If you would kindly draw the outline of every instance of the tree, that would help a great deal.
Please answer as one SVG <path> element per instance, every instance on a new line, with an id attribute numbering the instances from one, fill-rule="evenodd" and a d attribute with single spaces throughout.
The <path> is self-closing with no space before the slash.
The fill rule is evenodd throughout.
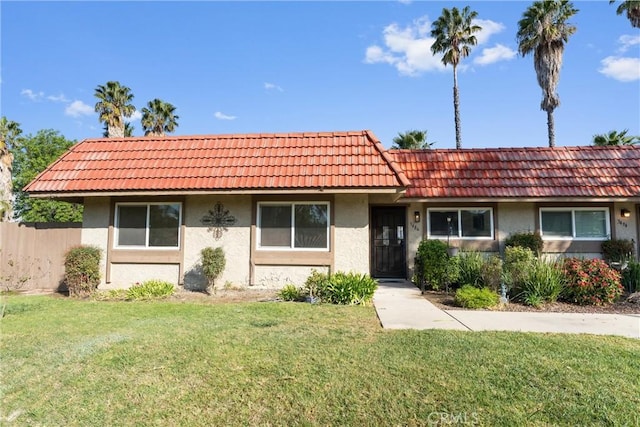
<path id="1" fill-rule="evenodd" d="M 142 108 L 142 116 L 141 123 L 146 136 L 163 136 L 167 133 L 173 132 L 178 125 L 177 120 L 179 116 L 175 114 L 175 107 L 171 104 L 156 98 L 148 102 L 146 107 Z"/>
<path id="2" fill-rule="evenodd" d="M 471 50 L 469 46 L 474 46 L 478 43 L 473 33 L 480 31 L 481 27 L 471 22 L 478 16 L 477 12 L 470 10 L 468 5 L 460 12 L 455 6 L 451 10 L 444 8 L 442 14 L 432 25 L 431 35 L 435 40 L 430 49 L 434 55 L 439 53 L 443 54 L 442 62 L 445 66 L 449 64 L 453 65 L 453 76 L 454 82 L 453 89 L 454 117 L 456 137 L 456 148 L 461 149 L 461 128 L 459 108 L 459 94 L 457 82 L 457 67 L 461 59 L 468 56 Z"/>
<path id="3" fill-rule="evenodd" d="M 11 151 L 14 157 L 13 166 L 13 191 L 15 195 L 14 216 L 18 219 L 27 222 L 77 222 L 82 221 L 83 206 L 79 205 L 47 199 L 30 198 L 22 189 L 41 172 L 75 143 L 66 139 L 56 131 L 49 129 L 40 131 L 34 136 L 28 135 L 15 143 Z"/>
<path id="4" fill-rule="evenodd" d="M 412 130 L 404 133 L 398 133 L 398 137 L 394 137 L 393 142 L 392 149 L 428 149 L 435 143 L 431 142 L 427 142 L 427 131 Z"/>
<path id="5" fill-rule="evenodd" d="M 555 133 L 553 112 L 560 102 L 556 90 L 559 80 L 559 75 L 562 64 L 564 46 L 571 35 L 575 33 L 576 27 L 567 23 L 567 20 L 578 12 L 568 0 L 546 0 L 534 2 L 524 13 L 522 18 L 518 23 L 517 39 L 519 46 L 519 52 L 523 57 L 532 52 L 534 53 L 534 66 L 538 83 L 544 93 L 540 108 L 547 113 L 548 138 L 550 147 L 555 147 Z"/>
<path id="6" fill-rule="evenodd" d="M 133 136 L 134 126 L 129 122 L 125 122 L 124 133 L 124 137 L 131 137 Z M 108 129 L 108 125 L 106 123 L 103 128 L 103 136 L 105 137 L 109 137 Z"/>
<path id="7" fill-rule="evenodd" d="M 107 126 L 108 138 L 121 138 L 125 136 L 125 118 L 129 117 L 135 112 L 135 108 L 131 103 L 133 96 L 130 88 L 123 86 L 118 81 L 109 81 L 104 85 L 100 85 L 96 88 L 94 96 L 100 100 L 95 105 L 95 110 L 99 115 L 99 120 Z"/>
<path id="8" fill-rule="evenodd" d="M 616 10 L 617 15 L 621 15 L 625 13 L 630 22 L 632 26 L 636 28 L 640 28 L 640 1 L 636 0 L 623 0 Z M 610 0 L 610 4 L 614 4 L 616 0 Z"/>
<path id="9" fill-rule="evenodd" d="M 598 134 L 593 136 L 593 145 L 600 146 L 611 146 L 630 145 L 634 145 L 640 143 L 640 136 L 627 136 L 628 128 L 620 132 L 613 130 L 608 133 L 604 134 Z"/>
<path id="10" fill-rule="evenodd" d="M 8 119 L 4 116 L 0 118 L 0 222 L 11 220 L 12 214 L 13 197 L 12 186 L 12 167 L 13 157 L 11 150 L 20 134 L 22 133 L 19 123 Z"/>

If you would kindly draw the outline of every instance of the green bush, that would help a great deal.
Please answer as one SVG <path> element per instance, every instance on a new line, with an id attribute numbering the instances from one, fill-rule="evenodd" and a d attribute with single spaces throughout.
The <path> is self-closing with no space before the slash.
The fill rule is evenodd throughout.
<path id="1" fill-rule="evenodd" d="M 478 288 L 472 285 L 466 284 L 456 291 L 455 296 L 455 303 L 460 306 L 466 308 L 471 308 L 475 309 L 482 308 L 488 308 L 496 306 L 499 301 L 499 297 L 497 293 L 487 288 Z"/>
<path id="2" fill-rule="evenodd" d="M 485 286 L 491 289 L 496 292 L 500 289 L 503 282 L 503 263 L 501 258 L 497 255 L 493 255 L 485 260 L 481 268 L 481 272 L 482 282 Z"/>
<path id="3" fill-rule="evenodd" d="M 524 276 L 521 283 L 516 287 L 511 290 L 515 300 L 531 306 L 537 307 L 545 303 L 555 302 L 565 289 L 566 279 L 561 264 L 553 262 L 548 262 L 539 259 L 535 259 Z"/>
<path id="4" fill-rule="evenodd" d="M 304 297 L 304 292 L 299 288 L 292 284 L 286 284 L 278 293 L 279 298 L 285 301 L 301 301 Z"/>
<path id="5" fill-rule="evenodd" d="M 565 296 L 568 301 L 583 305 L 603 305 L 612 303 L 623 293 L 623 287 L 621 283 L 621 274 L 613 268 L 609 267 L 605 261 L 598 259 L 587 259 L 583 260 L 575 258 L 567 258 L 564 263 L 564 269 L 567 280 L 567 292 Z"/>
<path id="6" fill-rule="evenodd" d="M 439 240 L 423 240 L 420 244 L 417 251 L 414 268 L 416 275 L 417 285 L 422 289 L 429 288 L 435 290 L 439 290 L 443 288 L 447 285 L 456 282 L 459 274 L 457 257 L 449 257 L 447 244 Z"/>
<path id="7" fill-rule="evenodd" d="M 629 261 L 627 268 L 622 272 L 622 281 L 623 285 L 627 292 L 632 293 L 636 292 L 640 292 L 640 262 L 635 261 L 631 260 L 633 261 Z"/>
<path id="8" fill-rule="evenodd" d="M 305 289 L 309 296 L 318 298 L 323 302 L 336 304 L 353 305 L 359 304 L 366 305 L 372 301 L 377 285 L 376 281 L 367 274 L 363 274 L 338 272 L 330 275 L 313 270 L 311 275 L 307 279 L 305 283 Z"/>
<path id="9" fill-rule="evenodd" d="M 100 282 L 100 262 L 102 250 L 96 247 L 81 245 L 69 249 L 65 255 L 65 282 L 68 288 L 70 296 L 79 297 L 83 297 L 91 295 L 97 288 Z"/>
<path id="10" fill-rule="evenodd" d="M 601 246 L 604 260 L 608 263 L 615 262 L 621 262 L 629 259 L 632 257 L 634 246 L 632 240 L 620 239 L 609 239 L 611 240 L 604 241 Z"/>
<path id="11" fill-rule="evenodd" d="M 484 257 L 478 251 L 470 251 L 468 252 L 461 252 L 458 256 L 459 273 L 457 278 L 459 284 L 470 284 L 476 287 L 482 288 L 484 283 L 482 277 L 482 268 L 485 262 Z"/>
<path id="12" fill-rule="evenodd" d="M 522 232 L 520 233 L 514 233 L 508 236 L 505 242 L 505 247 L 518 247 L 527 248 L 531 250 L 536 256 L 540 256 L 542 252 L 543 248 L 543 241 L 540 233 L 536 232 Z"/>
<path id="13" fill-rule="evenodd" d="M 322 273 L 314 269 L 313 269 L 310 276 L 306 280 L 304 289 L 307 295 L 308 295 L 312 298 L 316 297 L 322 299 L 326 293 L 326 289 L 328 285 L 329 279 L 329 275 L 325 273 Z"/>
<path id="14" fill-rule="evenodd" d="M 224 270 L 226 263 L 225 253 L 221 247 L 214 248 L 206 247 L 201 250 L 201 262 L 203 273 L 208 282 L 207 291 L 211 291 L 215 292 L 215 281 Z"/>
<path id="15" fill-rule="evenodd" d="M 503 266 L 503 273 L 505 283 L 509 289 L 516 288 L 522 286 L 524 279 L 529 273 L 529 271 L 534 262 L 535 258 L 533 251 L 531 249 L 518 246 L 514 246 L 510 247 L 506 247 Z"/>
<path id="16" fill-rule="evenodd" d="M 134 300 L 147 299 L 162 298 L 170 296 L 175 292 L 175 288 L 173 284 L 169 282 L 158 280 L 149 280 L 142 283 L 137 283 L 126 290 L 126 300 Z"/>

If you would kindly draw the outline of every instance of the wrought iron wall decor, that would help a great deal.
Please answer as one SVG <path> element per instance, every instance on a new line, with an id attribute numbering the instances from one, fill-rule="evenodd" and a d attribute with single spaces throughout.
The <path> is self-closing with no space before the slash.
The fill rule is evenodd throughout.
<path id="1" fill-rule="evenodd" d="M 224 232 L 228 231 L 228 227 L 235 225 L 238 220 L 232 215 L 230 215 L 229 210 L 225 209 L 222 203 L 218 201 L 215 205 L 213 209 L 208 211 L 208 215 L 203 216 L 200 221 L 204 225 L 208 227 L 208 231 L 213 232 L 214 240 L 219 240 Z"/>

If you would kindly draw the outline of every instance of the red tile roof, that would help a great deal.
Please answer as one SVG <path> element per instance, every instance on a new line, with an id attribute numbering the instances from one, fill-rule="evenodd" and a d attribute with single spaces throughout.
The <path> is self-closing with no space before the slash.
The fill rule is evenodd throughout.
<path id="1" fill-rule="evenodd" d="M 440 150 L 393 150 L 389 152 L 412 183 L 404 195 L 405 198 L 503 198 L 562 198 L 566 197 L 589 198 L 640 198 L 640 146 L 604 147 L 583 146 L 579 147 Z"/>
<path id="2" fill-rule="evenodd" d="M 405 176 L 396 166 L 375 136 L 369 131 L 347 132 L 223 135 L 110 139 L 87 139 L 77 144 L 24 188 L 33 195 L 65 195 L 95 193 L 202 191 L 246 191 L 323 189 L 401 189 L 409 185 Z"/>

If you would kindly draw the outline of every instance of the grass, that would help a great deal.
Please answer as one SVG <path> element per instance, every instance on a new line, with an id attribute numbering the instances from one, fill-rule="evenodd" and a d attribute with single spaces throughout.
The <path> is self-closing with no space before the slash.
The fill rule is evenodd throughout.
<path id="1" fill-rule="evenodd" d="M 497 332 L 473 333 L 450 331 L 387 331 L 380 328 L 373 308 L 287 303 L 246 303 L 215 305 L 167 302 L 109 302 L 72 300 L 67 298 L 8 296 L 6 315 L 1 321 L 1 423 L 10 418 L 18 425 L 436 425 L 461 423 L 484 425 L 638 425 L 640 401 L 640 340 L 610 337 Z"/>

